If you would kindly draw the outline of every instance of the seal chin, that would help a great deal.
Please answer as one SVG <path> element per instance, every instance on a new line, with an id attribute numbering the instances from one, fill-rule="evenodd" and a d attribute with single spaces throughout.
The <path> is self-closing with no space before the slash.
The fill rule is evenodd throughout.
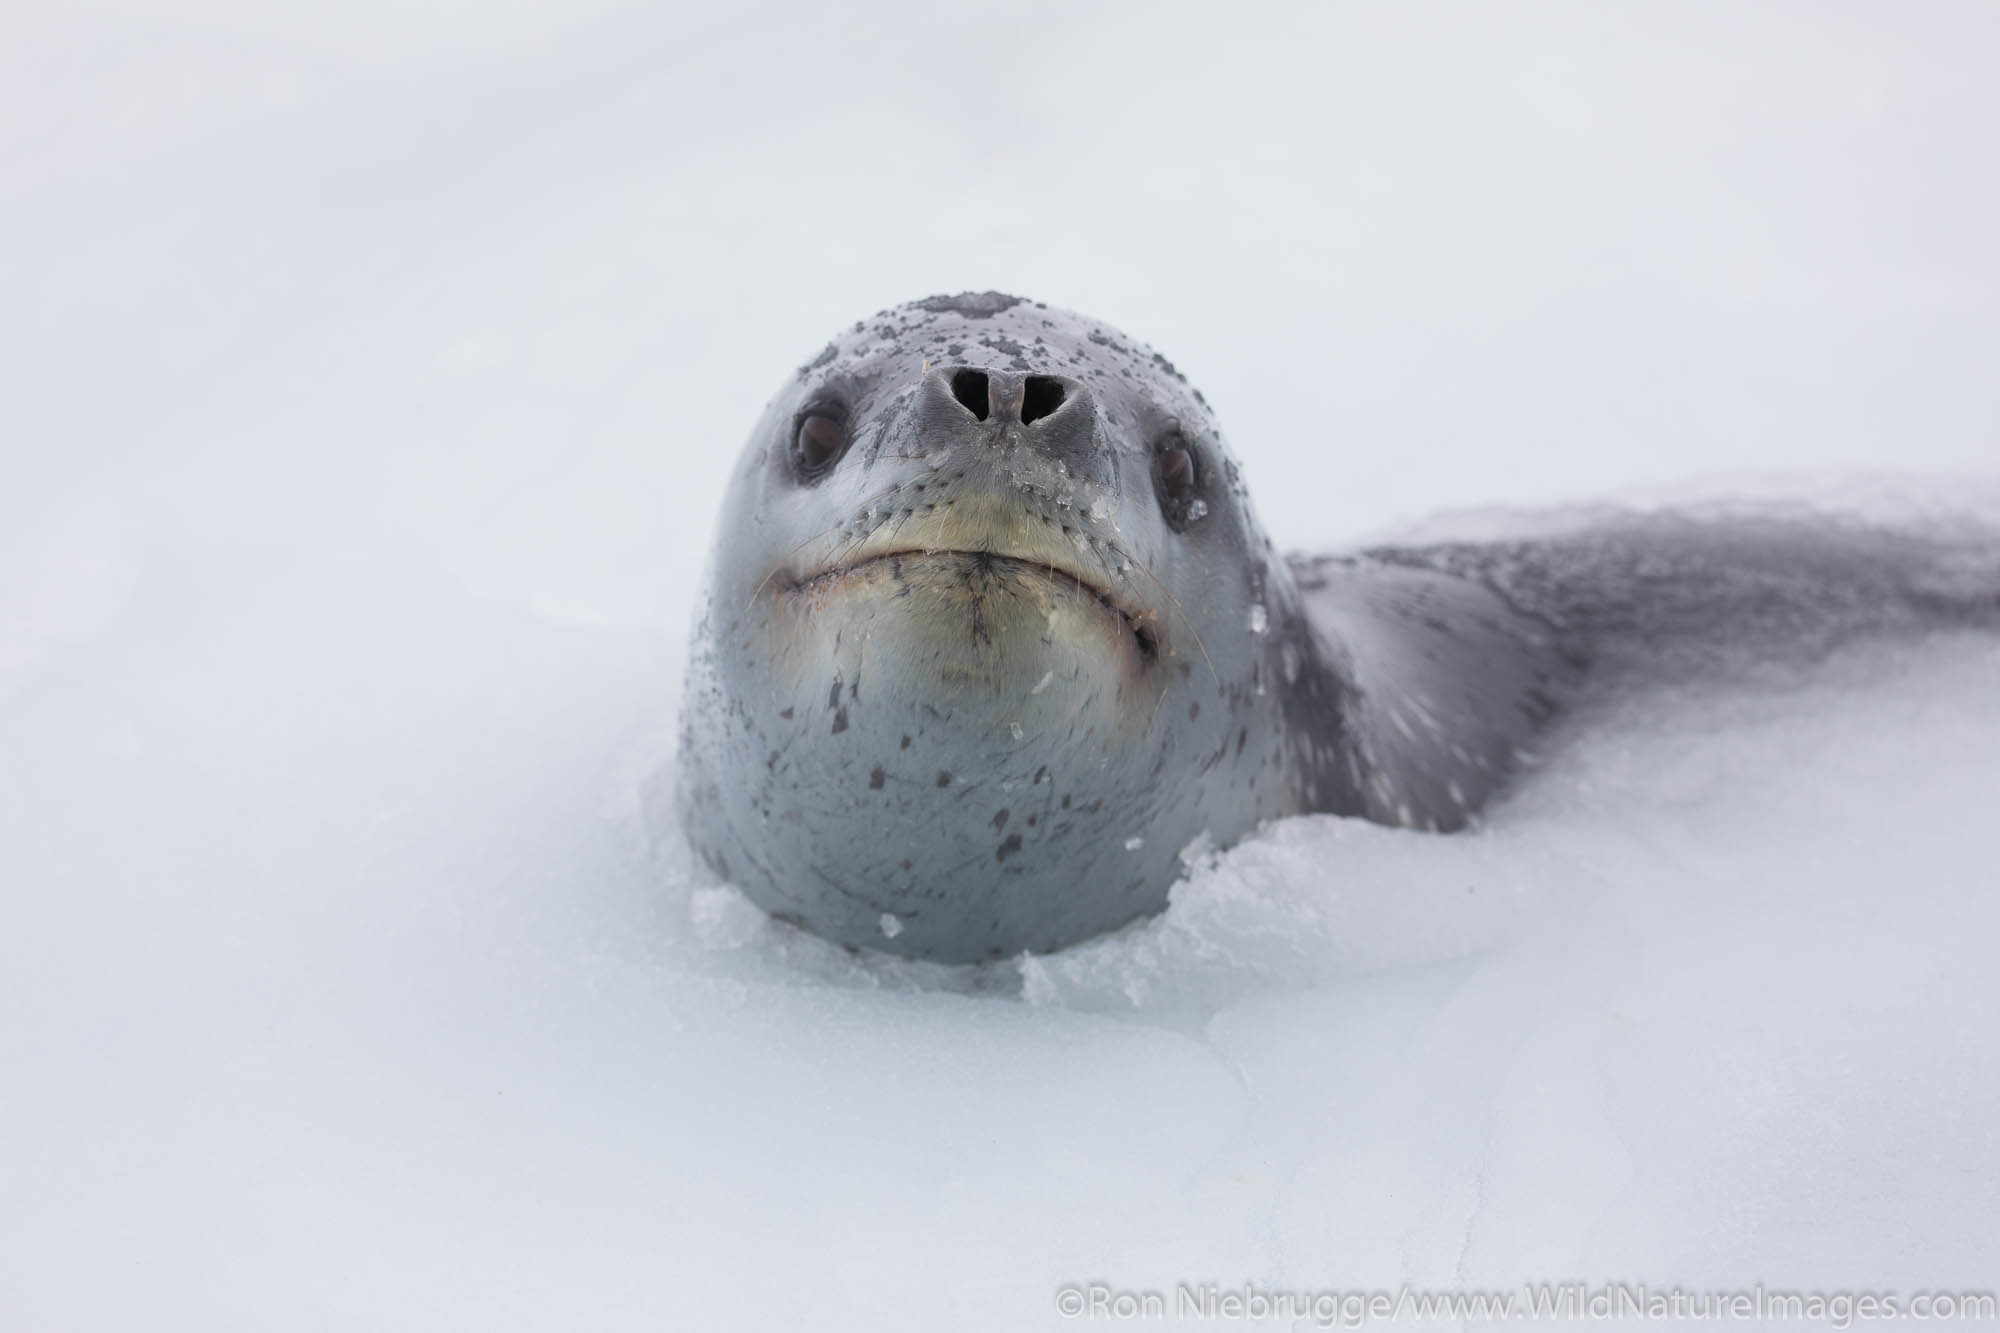
<path id="1" fill-rule="evenodd" d="M 992 649 L 1026 638 L 1048 647 L 1056 633 L 1096 620 L 1136 672 L 1147 670 L 1157 661 L 1160 649 L 1158 625 L 1149 611 L 1124 600 L 1102 582 L 1088 577 L 1074 562 L 1059 566 L 1039 559 L 984 550 L 908 549 L 885 551 L 820 570 L 793 583 L 788 591 L 795 605 L 810 614 L 841 602 L 914 599 L 927 615 L 947 611 L 941 623 L 964 634 L 970 645 Z M 893 604 L 883 611 L 895 615 Z"/>
<path id="2" fill-rule="evenodd" d="M 1032 498 L 984 478 L 963 486 L 928 511 L 892 514 L 886 507 L 861 513 L 827 535 L 825 547 L 782 565 L 769 579 L 797 609 L 807 610 L 915 597 L 903 612 L 943 613 L 943 625 L 960 628 L 981 644 L 997 642 L 1002 628 L 1046 642 L 1054 625 L 1082 631 L 1098 653 L 1105 650 L 1098 641 L 1108 633 L 1118 655 L 1143 670 L 1169 650 L 1161 617 L 1142 595 L 1135 562 L 1109 523 L 1097 518 L 1089 505 L 1049 511 L 1026 502 Z"/>

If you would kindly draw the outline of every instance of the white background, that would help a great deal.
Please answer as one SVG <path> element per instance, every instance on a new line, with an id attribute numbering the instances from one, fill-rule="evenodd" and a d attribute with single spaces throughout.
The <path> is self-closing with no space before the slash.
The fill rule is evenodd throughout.
<path id="1" fill-rule="evenodd" d="M 1854 655 L 1761 692 L 1648 701 L 1461 838 L 1294 820 L 1199 871 L 1162 921 L 1054 959 L 972 975 L 853 961 L 778 929 L 690 868 L 666 800 L 685 631 L 722 477 L 769 392 L 844 323 L 927 292 L 998 287 L 1098 315 L 1163 349 L 1215 403 L 1280 544 L 1321 549 L 1458 506 L 1539 505 L 1671 487 L 1841 496 L 1898 512 L 1992 503 L 2000 355 L 1997 10 L 1978 4 L 707 7 L 224 3 L 12 5 L 0 19 L 0 891 L 0 1316 L 18 1328 L 995 1328 L 1055 1327 L 1058 1283 L 1494 1286 L 1526 1279 L 1890 1289 L 1998 1286 L 2000 991 L 1992 966 L 2000 908 L 2000 655 L 1973 637 Z"/>

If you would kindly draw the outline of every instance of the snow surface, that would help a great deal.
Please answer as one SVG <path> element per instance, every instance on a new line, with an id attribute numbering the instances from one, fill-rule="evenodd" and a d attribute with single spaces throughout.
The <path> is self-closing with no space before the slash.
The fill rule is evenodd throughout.
<path id="1" fill-rule="evenodd" d="M 13 919 L 0 951 L 0 1323 L 18 1328 L 1059 1328 L 1058 1284 L 1261 1283 L 1342 1290 L 1573 1279 L 1893 1290 L 1999 1287 L 2000 645 L 1971 636 L 1876 650 L 1730 694 L 1652 700 L 1598 731 L 1464 837 L 1304 818 L 1196 865 L 1165 918 L 1062 955 L 973 972 L 856 959 L 777 926 L 689 865 L 667 798 L 685 628 L 723 474 L 765 397 L 833 328 L 931 290 L 1007 288 L 1099 315 L 1166 349 L 1216 403 L 1280 542 L 1321 549 L 1464 506 L 1539 506 L 1747 471 L 1708 490 L 1832 496 L 1888 514 L 1992 502 L 2000 354 L 1991 5 L 1781 5 L 797 8 L 137 0 L 9 6 L 0 22 L 0 862 Z"/>

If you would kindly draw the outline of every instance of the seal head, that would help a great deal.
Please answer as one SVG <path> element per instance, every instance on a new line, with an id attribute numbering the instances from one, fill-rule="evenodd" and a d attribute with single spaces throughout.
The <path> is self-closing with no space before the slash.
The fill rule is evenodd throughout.
<path id="1" fill-rule="evenodd" d="M 702 857 L 771 913 L 841 943 L 954 962 L 1055 949 L 1163 908 L 1186 846 L 1205 833 L 1223 845 L 1301 804 L 1297 785 L 1315 739 L 1284 716 L 1314 643 L 1301 629 L 1291 582 L 1251 513 L 1240 475 L 1206 404 L 1164 357 L 1101 323 L 1006 295 L 987 293 L 919 300 L 858 323 L 795 373 L 764 412 L 731 479 L 697 621 L 683 717 L 679 793 L 685 829 Z"/>

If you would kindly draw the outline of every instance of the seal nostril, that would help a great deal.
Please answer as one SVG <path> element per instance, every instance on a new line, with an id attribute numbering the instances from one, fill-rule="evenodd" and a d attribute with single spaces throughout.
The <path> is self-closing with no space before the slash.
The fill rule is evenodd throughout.
<path id="1" fill-rule="evenodd" d="M 1140 625 L 1134 629 L 1134 638 L 1143 661 L 1150 663 L 1158 657 L 1158 638 L 1156 633 L 1150 626 Z"/>
<path id="2" fill-rule="evenodd" d="M 1066 401 L 1066 392 L 1061 382 L 1052 378 L 1040 376 L 1028 376 L 1025 382 L 1021 419 L 1024 425 L 1054 414 Z"/>
<path id="3" fill-rule="evenodd" d="M 983 422 L 989 416 L 989 393 L 988 376 L 982 371 L 967 369 L 956 372 L 952 377 L 951 386 L 954 398 Z"/>

